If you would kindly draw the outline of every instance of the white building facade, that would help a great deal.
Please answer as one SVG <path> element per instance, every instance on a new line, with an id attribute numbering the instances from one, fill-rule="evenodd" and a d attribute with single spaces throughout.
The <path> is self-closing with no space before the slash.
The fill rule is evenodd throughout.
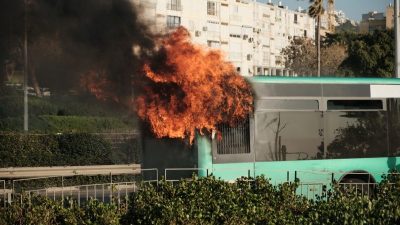
<path id="1" fill-rule="evenodd" d="M 314 25 L 316 21 L 304 12 L 289 10 L 280 4 L 264 3 L 248 0 L 133 0 L 140 8 L 144 20 L 154 32 L 162 33 L 179 26 L 185 26 L 191 34 L 193 42 L 202 45 L 221 50 L 225 55 L 227 60 L 233 64 L 241 75 L 245 76 L 264 75 L 293 76 L 293 72 L 285 69 L 283 57 L 281 53 L 282 49 L 289 45 L 292 39 L 300 37 L 306 37 L 314 39 L 315 35 Z"/>

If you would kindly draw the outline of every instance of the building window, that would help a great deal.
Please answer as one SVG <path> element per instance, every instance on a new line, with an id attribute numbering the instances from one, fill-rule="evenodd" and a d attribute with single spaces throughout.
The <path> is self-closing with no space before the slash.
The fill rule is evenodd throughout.
<path id="1" fill-rule="evenodd" d="M 232 14 L 239 14 L 239 9 L 238 5 L 233 5 L 231 9 Z"/>
<path id="2" fill-rule="evenodd" d="M 208 1 L 207 4 L 207 14 L 210 15 L 217 16 L 217 6 L 216 2 L 212 1 Z"/>
<path id="3" fill-rule="evenodd" d="M 242 27 L 240 26 L 231 26 L 230 25 L 229 30 L 230 37 L 239 38 L 241 38 L 242 31 Z"/>
<path id="4" fill-rule="evenodd" d="M 276 65 L 280 65 L 283 64 L 282 59 L 282 57 L 280 56 L 276 56 L 275 59 L 275 63 Z"/>
<path id="5" fill-rule="evenodd" d="M 220 43 L 221 42 L 217 41 L 208 40 L 207 43 L 208 47 L 215 48 L 217 49 L 220 48 Z"/>
<path id="6" fill-rule="evenodd" d="M 265 65 L 269 65 L 269 53 L 266 51 L 264 51 L 263 54 L 263 64 Z"/>
<path id="7" fill-rule="evenodd" d="M 181 0 L 168 0 L 167 3 L 167 8 L 168 10 L 181 11 L 182 9 L 181 4 Z"/>
<path id="8" fill-rule="evenodd" d="M 307 30 L 304 30 L 304 37 L 307 37 Z"/>
<path id="9" fill-rule="evenodd" d="M 298 15 L 296 14 L 294 14 L 294 23 L 297 24 L 298 22 Z"/>
<path id="10" fill-rule="evenodd" d="M 181 18 L 177 16 L 167 16 L 167 27 L 170 28 L 175 28 L 180 26 L 181 22 Z"/>

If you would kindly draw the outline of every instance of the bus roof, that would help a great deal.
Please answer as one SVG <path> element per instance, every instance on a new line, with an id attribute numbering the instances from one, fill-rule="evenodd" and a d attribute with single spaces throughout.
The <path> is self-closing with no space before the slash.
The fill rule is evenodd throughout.
<path id="1" fill-rule="evenodd" d="M 276 83 L 299 84 L 387 84 L 400 85 L 400 78 L 372 78 L 350 77 L 293 77 L 271 76 L 255 76 L 247 79 L 253 83 Z"/>

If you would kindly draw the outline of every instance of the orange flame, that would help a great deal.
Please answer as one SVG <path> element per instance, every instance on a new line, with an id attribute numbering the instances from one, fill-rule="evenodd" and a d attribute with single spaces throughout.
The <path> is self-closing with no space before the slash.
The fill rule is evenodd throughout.
<path id="1" fill-rule="evenodd" d="M 87 90 L 91 93 L 96 96 L 96 98 L 104 101 L 108 99 L 112 99 L 117 102 L 119 102 L 119 100 L 112 90 L 113 90 L 113 83 L 109 81 L 106 77 L 106 73 L 104 71 L 94 70 L 90 70 L 81 76 L 80 81 L 81 86 Z"/>
<path id="2" fill-rule="evenodd" d="M 148 85 L 144 87 L 145 93 L 136 98 L 137 112 L 141 119 L 148 121 L 154 134 L 158 137 L 183 138 L 189 138 L 192 144 L 197 129 L 202 134 L 216 129 L 217 124 L 225 123 L 233 126 L 240 121 L 246 118 L 253 109 L 253 99 L 250 86 L 236 71 L 232 65 L 224 60 L 221 51 L 208 50 L 191 43 L 188 31 L 181 27 L 174 32 L 161 40 L 162 47 L 156 54 L 155 60 L 144 65 L 143 70 L 148 80 Z"/>

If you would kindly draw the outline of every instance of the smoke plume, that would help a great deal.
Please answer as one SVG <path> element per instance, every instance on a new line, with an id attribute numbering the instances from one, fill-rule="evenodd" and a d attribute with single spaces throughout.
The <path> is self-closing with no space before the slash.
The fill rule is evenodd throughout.
<path id="1" fill-rule="evenodd" d="M 120 96 L 126 95 L 131 92 L 131 80 L 134 73 L 140 69 L 141 55 L 132 54 L 132 46 L 137 45 L 144 49 L 153 49 L 153 39 L 145 24 L 139 20 L 137 10 L 130 0 L 27 0 L 26 11 L 28 42 L 29 64 L 31 77 L 36 77 L 40 87 L 49 87 L 55 90 L 66 90 L 79 87 L 81 76 L 87 74 L 99 73 L 106 76 L 107 80 L 118 84 L 113 91 Z M 17 27 L 18 32 L 12 38 L 20 40 L 13 47 L 17 49 L 22 47 L 24 37 L 23 33 L 24 9 L 24 0 L 0 0 L 2 5 L 12 6 L 16 14 L 7 13 L 4 19 L 7 27 Z M 14 58 L 14 60 L 23 62 L 23 55 Z"/>

